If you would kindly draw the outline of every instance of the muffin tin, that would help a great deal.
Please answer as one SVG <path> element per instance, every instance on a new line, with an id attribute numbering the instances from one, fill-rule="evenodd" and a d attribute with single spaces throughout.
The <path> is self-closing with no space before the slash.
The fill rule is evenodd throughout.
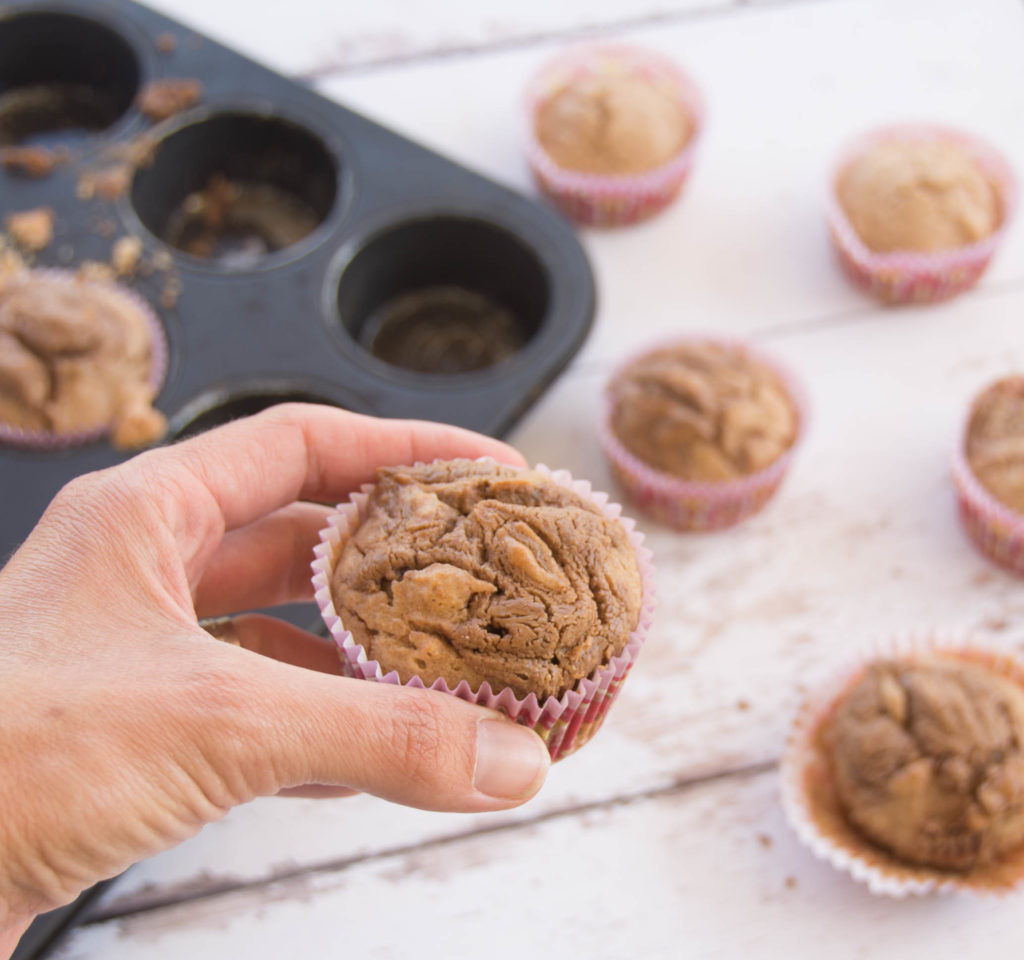
<path id="1" fill-rule="evenodd" d="M 591 270 L 571 229 L 552 212 L 351 112 L 138 4 L 122 0 L 5 5 L 0 20 L 0 144 L 58 146 L 64 160 L 41 179 L 0 169 L 4 214 L 49 205 L 57 215 L 56 239 L 35 259 L 38 265 L 72 267 L 86 260 L 109 261 L 115 238 L 131 234 L 142 239 L 144 260 L 164 267 L 129 283 L 157 308 L 166 328 L 170 352 L 168 376 L 155 405 L 169 416 L 171 441 L 287 399 L 320 402 L 374 415 L 433 419 L 500 436 L 537 398 L 582 345 L 596 306 Z M 78 474 L 112 465 L 126 457 L 103 440 L 75 448 L 43 452 L 0 447 L 0 483 L 7 506 L 0 517 L 0 553 L 5 555 L 24 539 L 58 488 Z M 154 125 L 138 110 L 136 95 L 148 82 L 168 78 L 198 79 L 204 96 L 195 106 Z M 121 197 L 80 199 L 80 179 L 115 156 L 149 153 Z M 202 218 L 195 211 L 225 188 L 235 192 L 228 216 Z M 437 370 L 412 369 L 432 350 Z M 175 285 L 173 305 L 163 304 L 169 276 Z"/>

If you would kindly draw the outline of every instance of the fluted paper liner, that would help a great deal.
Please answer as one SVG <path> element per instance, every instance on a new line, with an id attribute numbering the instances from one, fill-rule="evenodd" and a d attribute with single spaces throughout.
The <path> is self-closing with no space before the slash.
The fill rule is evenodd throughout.
<path id="1" fill-rule="evenodd" d="M 693 335 L 660 342 L 631 357 L 620 366 L 609 381 L 609 385 L 636 360 L 658 350 L 687 345 L 715 344 L 744 355 L 771 370 L 776 376 L 794 407 L 797 418 L 797 433 L 793 443 L 782 455 L 761 471 L 731 481 L 709 482 L 688 481 L 651 467 L 628 451 L 611 428 L 613 405 L 607 390 L 600 434 L 602 447 L 616 477 L 630 501 L 662 523 L 685 531 L 711 531 L 733 526 L 764 507 L 778 490 L 806 433 L 809 420 L 809 404 L 804 390 L 795 376 L 775 359 L 742 340 L 710 335 Z"/>
<path id="2" fill-rule="evenodd" d="M 475 693 L 465 680 L 452 688 L 441 678 L 428 687 L 476 704 L 501 711 L 514 720 L 535 730 L 545 742 L 553 761 L 569 755 L 588 741 L 600 727 L 643 646 L 652 619 L 655 602 L 651 552 L 642 545 L 643 536 L 635 528 L 634 521 L 621 516 L 621 506 L 610 501 L 607 494 L 593 491 L 589 482 L 574 480 L 566 470 L 553 471 L 541 464 L 534 468 L 551 477 L 554 481 L 595 503 L 606 516 L 623 524 L 636 554 L 642 580 L 642 597 L 639 621 L 622 652 L 558 698 L 551 696 L 539 701 L 535 693 L 519 699 L 509 687 L 494 692 L 486 682 Z M 322 530 L 312 566 L 315 598 L 325 622 L 339 650 L 344 674 L 353 678 L 402 685 L 396 670 L 386 673 L 377 661 L 368 659 L 367 652 L 345 628 L 334 606 L 330 590 L 331 575 L 346 543 L 362 521 L 374 484 L 366 484 L 330 516 L 328 526 Z M 429 686 L 416 675 L 403 685 L 422 689 Z"/>
<path id="3" fill-rule="evenodd" d="M 901 898 L 910 895 L 962 892 L 990 895 L 1006 894 L 1024 888 L 1024 845 L 996 863 L 968 871 L 952 871 L 909 865 L 869 840 L 846 820 L 834 790 L 824 731 L 844 693 L 858 681 L 870 663 L 886 659 L 912 659 L 916 656 L 940 655 L 984 666 L 1024 687 L 1024 662 L 1006 650 L 966 638 L 935 632 L 920 631 L 897 637 L 864 651 L 836 673 L 804 701 L 794 722 L 780 766 L 782 801 L 787 820 L 803 844 L 820 859 L 867 885 L 873 894 Z"/>
<path id="4" fill-rule="evenodd" d="M 973 286 L 985 270 L 1003 238 L 1016 208 L 1017 182 L 1013 170 L 1002 155 L 987 143 L 958 130 L 932 124 L 906 124 L 887 127 L 860 137 L 844 151 L 832 174 L 826 201 L 826 215 L 830 236 L 843 268 L 856 285 L 885 303 L 931 303 L 951 298 Z M 837 187 L 842 174 L 852 161 L 879 143 L 893 140 L 906 142 L 923 140 L 954 143 L 964 148 L 979 165 L 997 191 L 1000 204 L 1000 224 L 995 232 L 970 245 L 939 252 L 894 251 L 883 253 L 872 252 L 858 236 L 838 200 Z"/>
<path id="5" fill-rule="evenodd" d="M 660 211 L 677 197 L 693 166 L 704 123 L 703 100 L 693 80 L 668 58 L 644 48 L 623 44 L 603 44 L 576 48 L 558 55 L 543 67 L 530 84 L 527 93 L 526 156 L 535 178 L 542 191 L 570 218 L 582 224 L 601 226 L 627 225 L 646 218 Z M 691 136 L 677 154 L 660 167 L 638 174 L 604 175 L 570 170 L 559 166 L 541 145 L 535 133 L 537 113 L 545 103 L 571 83 L 595 75 L 635 75 L 672 94 L 692 124 Z"/>
<path id="6" fill-rule="evenodd" d="M 145 317 L 151 332 L 151 368 L 148 380 L 155 397 L 161 388 L 167 373 L 169 352 L 166 333 L 162 324 L 150 304 L 135 291 L 113 282 L 108 283 L 80 278 L 75 272 L 53 268 L 33 268 L 24 272 L 85 286 L 101 284 L 115 290 L 117 294 L 133 304 Z M 24 430 L 8 424 L 0 423 L 0 444 L 41 451 L 53 451 L 82 445 L 99 439 L 111 432 L 112 424 L 103 425 L 89 430 L 75 431 L 66 433 Z"/>

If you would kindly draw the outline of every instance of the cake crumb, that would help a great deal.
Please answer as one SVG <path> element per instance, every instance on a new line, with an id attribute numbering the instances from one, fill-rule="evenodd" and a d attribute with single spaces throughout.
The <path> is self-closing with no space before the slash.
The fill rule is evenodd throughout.
<path id="1" fill-rule="evenodd" d="M 134 275 L 142 253 L 142 241 L 136 236 L 123 236 L 115 242 L 112 249 L 111 263 L 118 276 L 130 276 Z"/>
<path id="2" fill-rule="evenodd" d="M 983 624 L 984 628 L 993 631 L 1001 631 L 1006 630 L 1009 626 L 1009 622 L 1007 618 L 1003 616 L 991 616 L 985 620 Z"/>
<path id="3" fill-rule="evenodd" d="M 115 281 L 116 275 L 114 268 L 108 263 L 97 261 L 86 260 L 81 263 L 76 271 L 76 275 L 82 280 L 91 282 L 112 283 Z"/>
<path id="4" fill-rule="evenodd" d="M 182 291 L 182 284 L 180 279 L 176 276 L 172 275 L 167 277 L 160 295 L 160 304 L 166 309 L 172 309 L 176 306 Z"/>
<path id="5" fill-rule="evenodd" d="M 155 44 L 157 51 L 162 54 L 170 54 L 176 50 L 178 41 L 175 35 L 169 32 L 165 32 L 158 35 L 156 39 Z"/>
<path id="6" fill-rule="evenodd" d="M 103 218 L 96 223 L 96 234 L 105 238 L 113 237 L 117 231 L 117 222 L 109 218 Z"/>
<path id="7" fill-rule="evenodd" d="M 7 214 L 5 226 L 9 234 L 16 244 L 27 251 L 36 252 L 44 249 L 50 245 L 53 239 L 55 212 L 50 207 L 41 207 L 35 209 Z"/>
<path id="8" fill-rule="evenodd" d="M 791 890 L 796 889 L 797 885 L 797 881 L 794 876 L 790 875 L 785 878 L 785 884 L 786 888 Z"/>
<path id="9" fill-rule="evenodd" d="M 202 99 L 203 89 L 201 81 L 194 79 L 169 78 L 162 80 L 156 80 L 149 83 L 139 92 L 136 102 L 139 109 L 144 115 L 155 122 L 164 120 L 197 104 Z"/>
<path id="10" fill-rule="evenodd" d="M 118 420 L 111 433 L 111 441 L 116 448 L 122 450 L 132 450 L 151 445 L 163 438 L 167 430 L 167 421 L 165 416 L 156 409 L 147 406 L 130 410 Z"/>
<path id="11" fill-rule="evenodd" d="M 773 842 L 771 836 L 765 833 L 759 833 L 757 836 L 758 841 L 763 848 L 768 849 L 772 847 Z"/>
<path id="12" fill-rule="evenodd" d="M 89 200 L 96 196 L 108 201 L 114 201 L 126 194 L 131 180 L 132 169 L 127 163 L 120 163 L 99 169 L 86 171 L 80 176 L 76 189 L 76 196 L 81 200 Z"/>
<path id="13" fill-rule="evenodd" d="M 750 702 L 745 699 L 740 699 L 737 703 L 737 709 L 744 712 L 750 710 Z"/>
<path id="14" fill-rule="evenodd" d="M 168 271 L 172 268 L 173 260 L 168 250 L 157 250 L 152 257 L 152 264 L 155 269 L 162 272 Z"/>
<path id="15" fill-rule="evenodd" d="M 0 150 L 0 163 L 10 171 L 34 178 L 41 178 L 49 175 L 55 168 L 68 160 L 67 149 L 54 149 L 38 146 L 23 147 L 9 146 Z"/>

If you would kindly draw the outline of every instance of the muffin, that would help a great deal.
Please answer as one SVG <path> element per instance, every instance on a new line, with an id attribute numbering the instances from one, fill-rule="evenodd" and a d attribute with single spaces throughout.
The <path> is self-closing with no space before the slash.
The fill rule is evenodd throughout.
<path id="1" fill-rule="evenodd" d="M 930 302 L 961 292 L 975 282 L 989 262 L 1013 206 L 1016 185 L 1009 167 L 989 146 L 954 131 L 924 126 L 891 129 L 869 136 L 848 153 L 834 177 L 829 216 L 832 237 L 845 268 L 858 283 L 888 302 Z"/>
<path id="2" fill-rule="evenodd" d="M 1018 574 L 1024 574 L 1024 376 L 1016 375 L 1002 379 L 988 386 L 974 400 L 954 457 L 953 475 L 961 517 L 970 536 L 985 555 Z"/>
<path id="3" fill-rule="evenodd" d="M 806 705 L 783 762 L 784 795 L 791 823 L 818 854 L 870 883 L 876 891 L 899 895 L 938 889 L 1008 889 L 1024 880 L 1024 665 L 1007 656 L 968 647 L 948 649 L 927 644 L 872 658 L 817 707 Z"/>
<path id="4" fill-rule="evenodd" d="M 708 339 L 691 339 L 665 345 L 631 360 L 615 374 L 606 391 L 605 451 L 618 478 L 633 498 L 662 519 L 682 528 L 707 529 L 734 523 L 762 505 L 777 487 L 802 428 L 802 417 L 792 382 L 773 362 L 738 343 Z"/>
<path id="5" fill-rule="evenodd" d="M 163 435 L 166 425 L 163 416 L 152 407 L 155 392 L 164 372 L 166 351 L 158 321 L 138 297 L 112 283 L 89 281 L 61 271 L 39 270 L 12 273 L 0 287 L 0 438 L 8 442 L 42 446 L 84 441 L 109 431 L 116 446 L 130 448 L 153 442 Z"/>
<path id="6" fill-rule="evenodd" d="M 538 729 L 556 758 L 581 745 L 596 730 L 641 646 L 650 614 L 650 574 L 638 535 L 601 496 L 563 475 L 498 465 L 490 461 L 453 460 L 379 470 L 374 486 L 341 507 L 325 532 L 314 568 L 317 598 L 350 675 L 404 684 L 431 686 L 507 712 L 511 717 Z"/>
<path id="7" fill-rule="evenodd" d="M 555 58 L 541 70 L 531 85 L 528 101 L 529 138 L 528 158 L 540 188 L 570 217 L 586 224 L 613 225 L 635 222 L 662 209 L 676 197 L 690 169 L 702 122 L 702 102 L 692 82 L 668 59 L 638 47 L 606 46 L 577 49 Z"/>

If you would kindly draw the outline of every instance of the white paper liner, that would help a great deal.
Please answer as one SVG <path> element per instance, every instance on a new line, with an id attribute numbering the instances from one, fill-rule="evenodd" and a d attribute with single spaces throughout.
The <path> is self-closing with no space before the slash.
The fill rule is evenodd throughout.
<path id="1" fill-rule="evenodd" d="M 642 599 L 639 621 L 622 652 L 558 698 L 551 696 L 540 702 L 534 693 L 520 700 L 509 687 L 495 692 L 485 682 L 475 693 L 465 680 L 452 689 L 441 677 L 428 687 L 502 712 L 515 721 L 535 729 L 545 741 L 553 761 L 566 757 L 588 741 L 599 729 L 624 680 L 637 658 L 651 625 L 655 603 L 655 592 L 651 551 L 642 546 L 643 535 L 635 529 L 635 522 L 621 515 L 621 506 L 610 501 L 606 493 L 593 491 L 589 482 L 574 480 L 567 470 L 552 470 L 540 463 L 535 469 L 597 505 L 606 516 L 622 524 L 635 551 L 642 580 Z M 417 675 L 402 685 L 396 670 L 385 674 L 379 662 L 368 659 L 366 651 L 345 628 L 334 606 L 330 590 L 331 574 L 345 544 L 361 522 L 374 484 L 366 484 L 331 515 L 314 552 L 316 558 L 312 564 L 315 598 L 325 622 L 338 648 L 345 674 L 355 678 L 419 688 L 429 686 Z"/>
<path id="2" fill-rule="evenodd" d="M 950 632 L 918 630 L 897 636 L 865 648 L 816 688 L 799 709 L 780 764 L 780 787 L 783 808 L 788 822 L 802 843 L 817 857 L 866 885 L 872 893 L 896 898 L 958 892 L 992 896 L 1009 894 L 1024 887 L 1024 847 L 1011 860 L 1016 877 L 993 879 L 996 867 L 963 873 L 906 865 L 867 839 L 830 836 L 815 815 L 815 804 L 808 782 L 810 778 L 828 778 L 828 763 L 816 741 L 822 726 L 844 692 L 853 684 L 867 666 L 878 660 L 901 659 L 940 654 L 959 658 L 991 668 L 1024 687 L 1024 663 L 1007 648 Z"/>

